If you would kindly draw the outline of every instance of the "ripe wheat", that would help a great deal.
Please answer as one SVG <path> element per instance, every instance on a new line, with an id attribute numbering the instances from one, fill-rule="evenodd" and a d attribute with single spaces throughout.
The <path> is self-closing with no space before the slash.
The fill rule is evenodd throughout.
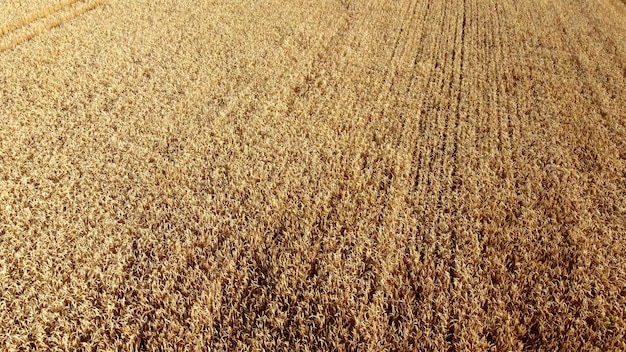
<path id="1" fill-rule="evenodd" d="M 382 351 L 626 350 L 626 35 L 626 16 L 621 3 L 613 0 L 396 0 L 260 0 L 256 1 L 154 0 L 77 2 L 44 15 L 22 15 L 24 25 L 10 25 L 2 41 L 0 68 L 0 350 L 291 351 L 359 350 Z"/>

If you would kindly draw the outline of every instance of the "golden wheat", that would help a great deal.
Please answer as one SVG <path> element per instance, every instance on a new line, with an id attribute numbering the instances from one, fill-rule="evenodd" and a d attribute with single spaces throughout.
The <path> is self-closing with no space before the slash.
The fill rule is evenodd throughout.
<path id="1" fill-rule="evenodd" d="M 15 22 L 6 25 L 0 29 L 0 36 L 3 36 L 8 33 L 14 30 L 28 25 L 34 22 L 60 10 L 64 8 L 73 5 L 80 0 L 66 0 L 42 9 L 41 10 L 28 15 L 22 18 Z"/>
<path id="2" fill-rule="evenodd" d="M 618 1 L 377 0 L 223 1 L 160 0 L 110 1 L 75 3 L 6 33 L 0 52 L 0 275 L 0 350 L 243 350 L 314 351 L 325 350 L 416 351 L 626 350 L 626 79 L 626 15 Z"/>
<path id="3" fill-rule="evenodd" d="M 33 38 L 47 31 L 79 16 L 107 2 L 109 0 L 97 0 L 75 9 L 71 9 L 67 14 L 62 14 L 59 18 L 55 18 L 43 24 L 38 27 L 23 34 L 19 35 L 4 43 L 0 43 L 0 51 L 9 50 L 20 44 Z M 71 5 L 77 1 L 69 1 L 64 5 L 58 4 L 57 8 L 52 11 L 57 11 L 62 8 Z M 33 17 L 33 21 L 28 21 L 21 25 L 24 26 L 29 24 L 36 20 L 40 19 L 52 12 L 47 12 L 46 15 L 42 15 L 41 17 Z M 20 28 L 20 26 L 10 29 Z"/>

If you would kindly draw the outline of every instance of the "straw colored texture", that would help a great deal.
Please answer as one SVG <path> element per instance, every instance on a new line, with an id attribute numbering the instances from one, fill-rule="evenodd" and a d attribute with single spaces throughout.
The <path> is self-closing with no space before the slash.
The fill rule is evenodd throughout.
<path id="1" fill-rule="evenodd" d="M 399 0 L 262 0 L 256 1 L 110 0 L 52 26 L 48 25 L 96 1 L 82 1 L 6 33 L 1 42 L 44 28 L 0 53 L 0 350 L 190 350 L 265 350 L 454 351 L 511 350 L 626 351 L 626 6 L 617 0 Z M 9 0 L 1 10 L 25 19 L 53 2 L 24 11 Z"/>

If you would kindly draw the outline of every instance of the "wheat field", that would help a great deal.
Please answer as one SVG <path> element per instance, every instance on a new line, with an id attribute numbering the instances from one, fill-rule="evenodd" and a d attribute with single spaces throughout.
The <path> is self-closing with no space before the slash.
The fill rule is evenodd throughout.
<path id="1" fill-rule="evenodd" d="M 0 351 L 77 351 L 511 351 L 534 350 L 626 351 L 626 5 L 621 0 L 290 0 L 226 1 L 204 0 L 8 0 L 0 3 Z"/>

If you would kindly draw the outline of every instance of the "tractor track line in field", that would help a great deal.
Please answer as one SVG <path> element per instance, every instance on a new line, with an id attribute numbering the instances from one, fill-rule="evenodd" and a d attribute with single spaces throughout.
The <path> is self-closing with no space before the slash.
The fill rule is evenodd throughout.
<path id="1" fill-rule="evenodd" d="M 0 37 L 1 37 L 15 30 L 29 25 L 34 22 L 44 18 L 48 17 L 61 10 L 67 7 L 69 7 L 82 0 L 66 0 L 45 8 L 25 17 L 24 17 L 17 21 L 0 28 Z"/>
<path id="2" fill-rule="evenodd" d="M 16 46 L 25 42 L 53 28 L 57 27 L 73 19 L 106 3 L 109 0 L 98 0 L 81 7 L 61 17 L 46 23 L 22 35 L 18 36 L 7 42 L 0 45 L 0 52 L 12 49 Z M 60 8 L 54 13 L 58 13 L 62 9 L 68 8 L 75 2 L 69 2 L 70 4 Z M 45 19 L 40 17 L 20 27 L 20 28 L 31 24 L 40 19 Z"/>
<path id="3" fill-rule="evenodd" d="M 461 108 L 463 97 L 463 89 L 465 54 L 466 30 L 467 0 L 463 0 L 462 18 L 460 38 L 460 53 L 458 79 L 458 91 L 456 99 L 456 119 L 454 129 L 455 133 L 454 138 L 454 144 L 452 152 L 451 179 L 452 182 L 453 200 L 451 215 L 452 222 L 456 222 L 458 207 L 458 191 L 456 185 L 458 162 L 459 126 L 461 119 Z M 448 324 L 448 334 L 447 338 L 449 351 L 456 351 L 455 342 L 456 333 L 454 324 L 453 293 L 456 287 L 457 268 L 456 263 L 457 239 L 457 230 L 453 227 L 450 233 L 450 240 L 449 287 L 449 305 L 452 316 Z"/>

